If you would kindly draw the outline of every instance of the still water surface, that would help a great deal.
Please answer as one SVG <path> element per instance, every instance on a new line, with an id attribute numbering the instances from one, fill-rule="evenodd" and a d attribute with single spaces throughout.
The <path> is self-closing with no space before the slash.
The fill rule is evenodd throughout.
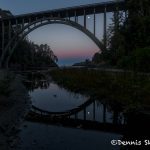
<path id="1" fill-rule="evenodd" d="M 88 100 L 88 97 L 83 95 L 79 94 L 72 93 L 63 88 L 59 87 L 56 83 L 53 82 L 52 81 L 46 89 L 41 89 L 40 87 L 37 89 L 36 89 L 30 93 L 31 98 L 32 102 L 33 105 L 39 108 L 47 111 L 58 112 L 66 111 L 74 108 L 80 105 Z"/>
<path id="2" fill-rule="evenodd" d="M 116 133 L 112 133 L 101 131 L 84 130 L 80 127 L 74 128 L 63 127 L 61 123 L 57 125 L 53 125 L 29 121 L 25 121 L 22 126 L 19 135 L 21 141 L 17 149 L 24 150 L 26 149 L 31 150 L 43 149 L 62 150 L 84 150 L 82 149 L 89 150 L 109 149 L 113 150 L 120 148 L 117 146 L 112 146 L 109 142 L 113 139 L 121 139 L 123 135 Z M 74 109 L 88 101 L 89 97 L 84 95 L 73 93 L 61 87 L 51 80 L 47 80 L 39 78 L 35 78 L 33 77 L 29 79 L 33 82 L 28 82 L 27 88 L 30 89 L 29 93 L 31 97 L 32 104 L 40 109 L 45 110 L 51 112 L 62 112 Z M 76 115 L 76 119 L 86 121 L 92 121 L 102 123 L 107 123 L 114 124 L 112 123 L 123 124 L 124 120 L 122 113 L 114 110 L 110 107 L 104 104 L 97 100 L 95 100 L 85 107 L 80 111 Z M 75 114 L 69 117 L 75 120 Z M 46 84 L 48 86 L 42 86 Z"/>

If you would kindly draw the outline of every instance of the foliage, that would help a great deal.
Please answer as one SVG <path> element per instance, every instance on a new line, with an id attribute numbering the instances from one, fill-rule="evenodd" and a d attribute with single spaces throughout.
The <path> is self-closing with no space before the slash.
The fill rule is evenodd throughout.
<path id="1" fill-rule="evenodd" d="M 133 50 L 137 48 L 143 48 L 149 46 L 150 42 L 150 32 L 149 28 L 150 18 L 150 1 L 146 0 L 128 0 L 127 6 L 129 13 L 128 12 L 128 17 L 124 25 L 125 27 L 126 25 L 126 43 L 128 43 L 127 47 L 129 50 Z"/>
<path id="2" fill-rule="evenodd" d="M 14 53 L 11 59 L 11 64 L 12 66 L 16 65 L 16 66 L 20 65 L 22 68 L 29 67 L 38 67 L 53 66 L 57 66 L 56 63 L 58 60 L 58 59 L 54 54 L 49 45 L 45 44 L 40 44 L 42 45 L 35 44 L 26 39 L 20 42 L 17 48 L 16 48 Z M 5 18 L 7 17 L 14 16 L 11 13 L 11 12 L 3 10 L 0 9 L 0 15 L 3 19 L 4 16 Z M 9 28 L 10 27 L 5 25 L 5 32 L 7 33 L 9 29 Z M 0 36 L 0 44 L 2 41 L 2 36 Z M 4 38 L 8 39 L 8 34 L 4 35 L 7 36 Z M 21 26 L 19 25 L 15 28 L 21 28 Z M 1 55 L 2 50 L 0 48 L 0 57 Z M 14 33 L 12 30 L 12 35 L 13 37 Z M 0 30 L 3 29 L 1 28 L 0 28 Z M 0 26 L 1 27 L 1 23 Z"/>
<path id="3" fill-rule="evenodd" d="M 92 59 L 92 62 L 97 63 L 97 64 L 102 62 L 103 60 L 101 53 L 97 52 L 98 53 L 95 53 Z"/>
<path id="4" fill-rule="evenodd" d="M 141 105 L 150 105 L 149 97 L 150 93 L 150 83 L 149 76 L 145 75 L 146 74 L 141 75 L 136 74 L 132 72 L 106 72 L 98 70 L 80 69 L 61 69 L 59 70 L 54 70 L 50 72 L 50 74 L 55 81 L 60 85 L 73 91 L 74 92 L 81 92 L 81 93 L 90 95 L 100 100 L 108 100 L 111 102 L 117 102 L 122 104 L 126 107 L 128 107 L 128 105 L 134 105 L 135 107 Z"/>
<path id="5" fill-rule="evenodd" d="M 150 71 L 148 66 L 149 60 L 148 48 L 146 48 L 150 46 L 150 32 L 149 28 L 150 20 L 150 1 L 148 0 L 127 0 L 126 3 L 127 3 L 126 7 L 128 11 L 126 16 L 123 12 L 115 10 L 112 20 L 112 23 L 109 28 L 107 32 L 107 37 L 108 41 L 107 50 L 101 53 L 102 56 L 98 58 L 101 60 L 101 58 L 105 61 L 110 63 L 111 65 L 116 66 L 120 68 L 131 69 L 141 71 Z M 144 68 L 144 64 L 145 62 L 146 66 Z"/>
<path id="6" fill-rule="evenodd" d="M 138 71 L 140 70 L 141 71 L 146 72 L 150 72 L 150 47 L 146 47 L 144 48 L 138 48 L 134 50 L 133 55 L 133 59 L 135 68 L 134 69 Z"/>
<path id="7" fill-rule="evenodd" d="M 125 56 L 123 57 L 119 60 L 117 66 L 118 64 L 118 67 L 126 69 L 128 69 L 140 72 L 150 72 L 150 47 L 146 47 L 144 48 L 138 48 L 133 51 L 131 56 Z"/>
<path id="8" fill-rule="evenodd" d="M 46 44 L 42 45 L 44 44 L 39 45 L 32 43 L 34 42 L 30 42 L 26 39 L 22 41 L 16 49 L 12 57 L 11 62 L 13 64 L 19 64 L 23 67 L 39 67 L 52 66 L 56 66 L 55 62 L 59 61 L 58 60 L 56 56 L 54 54 L 50 47 Z"/>

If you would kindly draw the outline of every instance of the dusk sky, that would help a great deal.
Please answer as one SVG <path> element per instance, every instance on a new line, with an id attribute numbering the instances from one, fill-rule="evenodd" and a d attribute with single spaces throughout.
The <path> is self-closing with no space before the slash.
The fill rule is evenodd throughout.
<path id="1" fill-rule="evenodd" d="M 59 61 L 58 64 L 61 65 L 70 65 L 77 62 L 83 61 L 88 58 L 89 59 L 91 59 L 94 54 L 94 53 L 99 51 L 99 49 L 89 37 L 88 37 L 80 31 L 69 26 L 65 25 L 55 24 L 50 24 L 52 25 L 47 25 L 39 28 L 35 30 L 28 35 L 28 38 L 36 43 L 41 44 L 48 44 L 54 52 L 55 55 L 58 56 Z M 14 16 L 15 15 L 16 15 L 28 13 L 55 9 L 69 7 L 87 4 L 94 3 L 105 2 L 111 0 L 0 0 L 0 8 L 6 10 L 10 10 Z M 102 39 L 103 33 L 103 14 L 99 14 L 97 15 L 96 16 L 96 36 L 100 39 Z M 93 21 L 93 16 L 87 16 L 87 27 L 92 33 Z M 83 17 L 79 17 L 79 23 L 83 25 Z M 111 18 L 111 14 L 108 14 L 108 25 L 110 22 Z"/>

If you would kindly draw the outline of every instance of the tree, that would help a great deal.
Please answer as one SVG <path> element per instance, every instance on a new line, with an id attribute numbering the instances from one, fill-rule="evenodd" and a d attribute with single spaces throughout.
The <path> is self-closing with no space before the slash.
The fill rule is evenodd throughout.
<path id="1" fill-rule="evenodd" d="M 33 43 L 34 42 L 30 42 L 26 39 L 20 42 L 20 43 L 14 52 L 14 53 L 11 60 L 11 64 L 18 64 L 22 66 L 23 67 L 41 67 L 52 66 L 56 66 L 56 64 L 55 64 L 58 60 L 57 56 L 55 56 L 49 45 L 45 44 L 38 45 Z"/>
<path id="2" fill-rule="evenodd" d="M 132 57 L 134 65 L 134 70 L 146 72 L 150 72 L 150 47 L 147 47 L 143 48 L 138 48 L 133 51 L 133 57 Z"/>
<path id="3" fill-rule="evenodd" d="M 96 53 L 95 53 L 92 59 L 92 63 L 93 62 L 97 64 L 102 62 L 103 61 L 102 54 L 98 52 Z"/>
<path id="4" fill-rule="evenodd" d="M 143 71 L 142 63 L 143 64 L 149 62 L 149 57 L 146 56 L 147 55 L 149 56 L 148 51 L 150 43 L 150 32 L 149 28 L 150 20 L 150 1 L 148 0 L 126 0 L 127 6 L 126 4 L 127 11 L 128 9 L 127 14 L 128 14 L 126 18 L 124 13 L 119 11 L 114 12 L 113 18 L 112 21 L 113 22 L 108 31 L 108 46 L 107 44 L 108 49 L 104 52 L 102 53 L 103 57 L 109 61 L 111 65 L 122 67 L 133 68 L 138 68 L 139 72 L 141 67 L 141 71 Z"/>
<path id="5" fill-rule="evenodd" d="M 128 17 L 125 23 L 126 29 L 126 35 L 125 33 L 126 39 L 125 38 L 127 44 L 128 42 L 127 48 L 131 50 L 131 51 L 137 48 L 142 48 L 149 45 L 150 43 L 150 32 L 149 28 L 150 20 L 150 1 L 148 0 L 128 0 L 127 3 L 128 13 Z"/>

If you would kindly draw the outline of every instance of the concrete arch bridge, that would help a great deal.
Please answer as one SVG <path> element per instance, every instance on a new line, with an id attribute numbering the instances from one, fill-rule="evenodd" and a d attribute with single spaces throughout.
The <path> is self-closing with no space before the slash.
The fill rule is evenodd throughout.
<path id="1" fill-rule="evenodd" d="M 0 67 L 8 67 L 9 61 L 15 49 L 19 42 L 20 41 L 31 32 L 36 29 L 42 26 L 49 24 L 63 24 L 71 26 L 79 30 L 85 34 L 102 50 L 106 49 L 107 39 L 106 31 L 107 27 L 107 13 L 112 12 L 122 11 L 126 12 L 125 9 L 125 1 L 109 1 L 111 2 L 106 2 L 87 5 L 84 5 L 73 7 L 59 9 L 39 12 L 20 15 L 14 16 L 9 16 L 1 17 L 0 20 L 0 37 L 1 35 L 0 42 Z M 102 13 L 104 14 L 103 37 L 103 44 L 96 36 L 96 22 L 97 22 L 96 18 L 96 14 L 100 14 Z M 87 28 L 87 16 L 89 15 L 93 15 L 93 32 L 89 31 Z M 83 18 L 83 25 L 79 24 L 78 17 L 82 16 Z M 71 19 L 74 18 L 73 20 Z"/>

